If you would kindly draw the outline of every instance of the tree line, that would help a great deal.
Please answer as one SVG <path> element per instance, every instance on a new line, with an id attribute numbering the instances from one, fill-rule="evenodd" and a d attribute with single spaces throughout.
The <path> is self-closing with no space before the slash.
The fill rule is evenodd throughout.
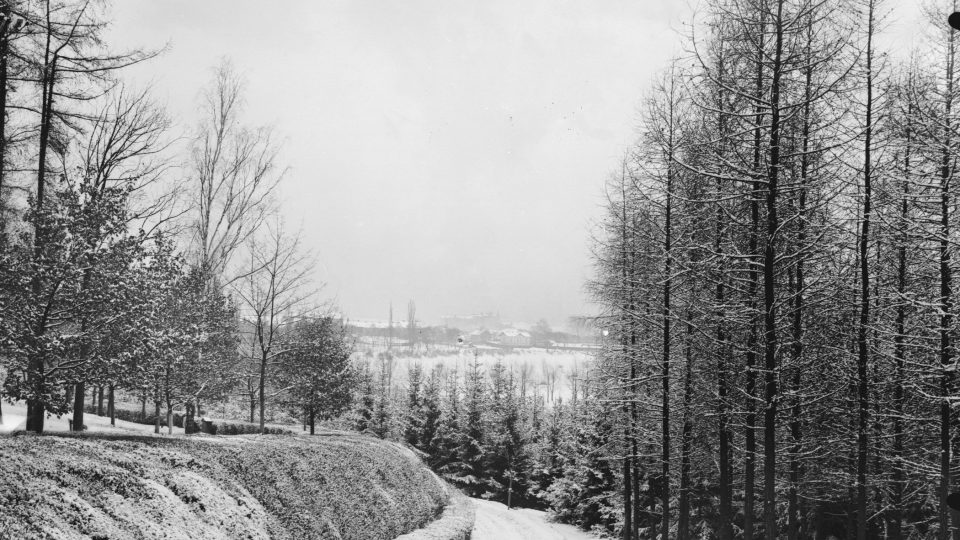
<path id="1" fill-rule="evenodd" d="M 953 1 L 926 2 L 922 45 L 900 60 L 880 46 L 890 10 L 881 0 L 718 0 L 703 9 L 684 42 L 686 51 L 656 80 L 642 105 L 638 139 L 607 183 L 605 212 L 595 242 L 596 276 L 588 288 L 603 310 L 601 323 L 609 333 L 593 374 L 599 398 L 616 418 L 613 435 L 602 448 L 607 461 L 617 466 L 616 533 L 624 539 L 655 538 L 951 538 L 958 531 L 945 499 L 957 487 L 956 336 L 954 281 L 957 218 L 953 182 L 960 153 L 957 113 L 957 34 L 945 22 L 957 7 Z"/>
<path id="2" fill-rule="evenodd" d="M 529 365 L 484 361 L 478 351 L 463 350 L 463 369 L 438 364 L 426 373 L 418 362 L 408 365 L 405 384 L 395 382 L 396 360 L 388 353 L 360 363 L 356 396 L 352 410 L 341 420 L 354 429 L 375 436 L 404 443 L 420 452 L 425 462 L 444 479 L 470 496 L 499 501 L 512 506 L 551 509 L 560 520 L 605 533 L 616 528 L 618 507 L 615 502 L 618 491 L 616 471 L 602 448 L 615 437 L 611 405 L 598 398 L 597 386 L 573 369 L 562 384 L 570 391 L 551 399 L 545 381 L 535 379 Z"/>
<path id="3" fill-rule="evenodd" d="M 250 400 L 250 422 L 259 408 L 259 429 L 264 430 L 267 400 L 310 420 L 335 414 L 344 407 L 354 375 L 348 361 L 353 346 L 339 317 L 318 295 L 310 280 L 314 257 L 280 219 L 274 194 L 285 173 L 272 129 L 249 124 L 244 117 L 244 80 L 226 59 L 212 71 L 212 81 L 199 92 L 198 118 L 192 128 L 180 129 L 146 89 L 134 89 L 122 80 L 125 68 L 152 60 L 162 50 L 113 51 L 103 35 L 110 22 L 109 3 L 97 0 L 47 0 L 32 2 L 0 1 L 3 18 L 22 22 L 5 26 L 0 41 L 0 369 L 3 400 L 26 402 L 28 431 L 42 432 L 48 415 L 69 415 L 74 430 L 84 430 L 84 406 L 88 394 L 108 396 L 108 409 L 113 410 L 116 391 L 141 402 L 143 417 L 151 404 L 157 433 L 164 414 L 170 427 L 174 409 L 185 409 L 188 433 L 202 407 L 235 396 Z"/>

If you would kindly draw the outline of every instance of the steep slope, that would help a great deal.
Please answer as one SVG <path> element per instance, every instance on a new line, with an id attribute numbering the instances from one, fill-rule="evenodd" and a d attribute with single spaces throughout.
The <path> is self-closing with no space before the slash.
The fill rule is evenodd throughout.
<path id="1" fill-rule="evenodd" d="M 446 501 L 444 486 L 408 451 L 397 445 L 361 436 L 338 434 L 319 437 L 258 436 L 185 438 L 82 436 L 73 437 L 25 436 L 0 438 L 0 538 L 158 538 L 181 539 L 259 538 L 390 539 L 417 528 L 434 519 Z"/>

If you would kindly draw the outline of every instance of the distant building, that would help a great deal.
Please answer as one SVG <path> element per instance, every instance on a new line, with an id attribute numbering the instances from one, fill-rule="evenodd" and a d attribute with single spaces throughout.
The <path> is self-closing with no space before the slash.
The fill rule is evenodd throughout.
<path id="1" fill-rule="evenodd" d="M 486 330 L 491 331 L 499 330 L 504 326 L 501 321 L 499 315 L 491 313 L 485 313 L 483 314 L 446 316 L 441 318 L 442 325 L 451 328 L 456 328 L 466 332 L 470 332 Z"/>
<path id="2" fill-rule="evenodd" d="M 513 328 L 507 328 L 497 333 L 496 338 L 500 345 L 512 347 L 528 347 L 532 345 L 532 337 L 530 333 L 526 331 Z"/>

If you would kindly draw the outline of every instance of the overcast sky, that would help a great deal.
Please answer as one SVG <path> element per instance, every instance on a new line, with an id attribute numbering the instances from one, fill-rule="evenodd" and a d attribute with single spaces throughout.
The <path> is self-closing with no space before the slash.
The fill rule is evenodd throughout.
<path id="1" fill-rule="evenodd" d="M 130 74 L 137 82 L 152 80 L 158 95 L 185 130 L 194 122 L 198 94 L 221 57 L 227 56 L 248 81 L 247 118 L 254 124 L 272 123 L 286 141 L 283 159 L 291 168 L 282 188 L 282 207 L 289 227 L 303 227 L 305 240 L 321 261 L 316 278 L 350 318 L 386 318 L 390 301 L 402 319 L 408 299 L 415 299 L 419 318 L 431 322 L 451 313 L 499 312 L 505 319 L 532 322 L 543 317 L 558 325 L 569 316 L 592 312 L 582 286 L 590 273 L 589 226 L 599 215 L 603 182 L 633 139 L 637 106 L 652 77 L 681 49 L 679 36 L 691 11 L 685 0 L 291 0 L 267 3 L 260 0 L 117 0 L 111 42 L 119 46 L 171 47 L 164 55 Z"/>

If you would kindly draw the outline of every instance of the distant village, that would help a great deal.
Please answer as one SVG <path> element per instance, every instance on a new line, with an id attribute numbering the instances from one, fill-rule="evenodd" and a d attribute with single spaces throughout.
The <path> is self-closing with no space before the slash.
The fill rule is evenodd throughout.
<path id="1" fill-rule="evenodd" d="M 392 350 L 399 354 L 410 352 L 416 353 L 449 351 L 453 348 L 472 348 L 491 351 L 524 348 L 534 348 L 572 350 L 590 350 L 599 346 L 600 334 L 590 319 L 572 317 L 562 329 L 554 330 L 544 318 L 533 324 L 518 322 L 506 322 L 493 312 L 468 315 L 457 315 L 442 317 L 440 325 L 428 325 L 416 320 L 392 320 L 356 319 L 347 321 L 348 330 L 356 337 L 358 350 L 375 351 Z"/>

